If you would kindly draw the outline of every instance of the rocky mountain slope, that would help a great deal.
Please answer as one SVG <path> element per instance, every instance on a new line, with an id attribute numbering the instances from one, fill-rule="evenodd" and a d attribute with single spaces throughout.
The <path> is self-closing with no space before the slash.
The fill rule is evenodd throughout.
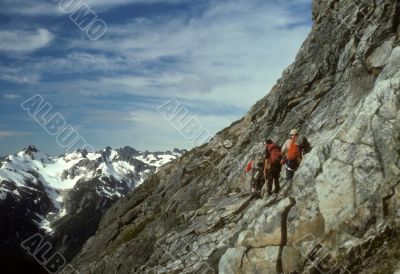
<path id="1" fill-rule="evenodd" d="M 0 252 L 14 250 L 18 253 L 20 248 L 20 242 L 38 232 L 47 237 L 54 247 L 61 251 L 67 259 L 71 259 L 80 249 L 82 245 L 96 230 L 100 219 L 104 211 L 143 182 L 147 178 L 156 172 L 160 166 L 182 155 L 185 151 L 175 150 L 171 152 L 140 152 L 130 147 L 114 150 L 109 147 L 99 152 L 78 151 L 56 157 L 49 156 L 33 146 L 29 146 L 15 155 L 10 155 L 0 162 L 0 216 L 2 223 L 0 230 Z"/>
<path id="2" fill-rule="evenodd" d="M 73 262 L 73 266 L 82 274 L 130 273 L 322 273 L 399 273 L 400 269 L 399 234 L 400 210 L 400 162 L 400 69 L 400 2 L 393 0 L 314 0 L 312 9 L 314 26 L 293 63 L 267 96 L 259 101 L 244 118 L 217 134 L 209 143 L 191 151 L 177 161 L 164 167 L 136 190 L 110 208 L 102 219 L 96 235 L 90 238 Z M 242 170 L 267 135 L 282 145 L 291 128 L 299 128 L 300 132 L 307 136 L 314 149 L 305 157 L 291 185 L 284 182 L 280 196 L 255 200 L 248 195 L 249 187 Z"/>

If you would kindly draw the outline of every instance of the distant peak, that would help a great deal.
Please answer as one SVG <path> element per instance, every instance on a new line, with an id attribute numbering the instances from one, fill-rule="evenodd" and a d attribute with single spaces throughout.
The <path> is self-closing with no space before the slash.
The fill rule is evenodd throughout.
<path id="1" fill-rule="evenodd" d="M 174 148 L 173 151 L 173 153 L 177 153 L 182 154 L 186 153 L 188 151 L 186 149 L 182 149 Z"/>
<path id="2" fill-rule="evenodd" d="M 33 145 L 28 145 L 24 150 L 25 153 L 28 154 L 34 153 L 38 152 L 38 149 Z"/>
<path id="3" fill-rule="evenodd" d="M 78 149 L 76 152 L 81 154 L 83 158 L 86 158 L 87 154 L 88 156 L 88 151 L 85 149 L 81 150 L 83 149 Z"/>
<path id="4" fill-rule="evenodd" d="M 129 146 L 125 146 L 125 147 L 118 149 L 121 151 L 129 152 L 133 152 L 137 153 L 138 151 L 135 149 Z"/>

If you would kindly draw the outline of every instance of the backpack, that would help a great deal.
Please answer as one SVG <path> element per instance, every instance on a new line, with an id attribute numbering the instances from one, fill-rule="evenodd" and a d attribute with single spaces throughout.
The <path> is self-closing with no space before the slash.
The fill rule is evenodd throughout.
<path id="1" fill-rule="evenodd" d="M 302 153 L 301 154 L 301 149 L 298 144 L 297 142 L 298 136 L 293 136 L 291 140 L 291 141 L 287 154 L 287 160 L 297 160 L 301 159 Z"/>
<path id="2" fill-rule="evenodd" d="M 312 150 L 312 148 L 309 142 L 306 137 L 302 136 L 299 137 L 299 138 L 301 141 L 301 145 L 303 154 L 307 154 L 308 153 Z"/>
<path id="3" fill-rule="evenodd" d="M 258 180 L 263 177 L 264 171 L 265 160 L 265 156 L 263 153 L 260 153 L 256 154 L 252 167 L 252 173 L 253 179 L 257 181 Z"/>
<path id="4" fill-rule="evenodd" d="M 282 154 L 280 149 L 275 143 L 267 145 L 267 151 L 269 155 L 269 159 L 272 165 L 280 164 L 280 163 L 282 159 Z"/>

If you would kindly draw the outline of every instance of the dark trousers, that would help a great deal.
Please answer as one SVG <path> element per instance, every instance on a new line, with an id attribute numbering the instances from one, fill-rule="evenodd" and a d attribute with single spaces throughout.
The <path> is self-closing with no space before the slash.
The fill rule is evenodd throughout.
<path id="1" fill-rule="evenodd" d="M 298 168 L 299 166 L 299 162 L 296 160 L 288 160 L 286 164 L 286 177 L 288 181 L 293 179 L 295 172 Z"/>
<path id="2" fill-rule="evenodd" d="M 254 189 L 256 191 L 260 191 L 262 188 L 265 182 L 265 178 L 263 176 L 261 177 L 256 180 L 251 180 L 251 189 Z"/>
<path id="3" fill-rule="evenodd" d="M 271 165 L 271 167 L 268 171 L 267 193 L 268 195 L 272 195 L 272 188 L 274 184 L 274 193 L 278 194 L 280 190 L 280 181 L 279 183 L 281 169 L 281 165 L 279 164 L 275 165 Z"/>
<path id="4" fill-rule="evenodd" d="M 250 180 L 251 193 L 258 192 L 261 190 L 265 182 L 265 179 L 264 174 L 262 169 L 258 168 L 257 169 L 253 169 L 251 173 L 251 182 Z"/>
<path id="5" fill-rule="evenodd" d="M 294 176 L 295 172 L 294 170 L 289 170 L 287 167 L 286 170 L 286 176 L 287 180 L 292 180 Z"/>

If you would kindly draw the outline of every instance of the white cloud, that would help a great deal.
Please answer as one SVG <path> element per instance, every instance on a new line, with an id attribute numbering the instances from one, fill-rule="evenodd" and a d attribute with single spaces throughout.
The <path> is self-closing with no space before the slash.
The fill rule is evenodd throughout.
<path id="1" fill-rule="evenodd" d="M 116 0 L 112 1 L 106 0 L 86 0 L 85 2 L 90 6 L 93 8 L 111 8 L 117 6 L 129 4 L 145 4 L 164 3 L 174 4 L 178 3 L 189 2 L 192 0 Z"/>
<path id="2" fill-rule="evenodd" d="M 54 35 L 46 29 L 40 28 L 35 31 L 9 30 L 4 30 L 0 31 L 0 51 L 10 52 L 15 53 L 29 53 L 48 46 L 54 39 Z"/>
<path id="3" fill-rule="evenodd" d="M 5 93 L 4 95 L 3 93 L 3 98 L 11 100 L 21 98 L 21 95 L 13 93 Z"/>
<path id="4" fill-rule="evenodd" d="M 170 18 L 166 23 L 146 20 L 136 20 L 126 25 L 109 25 L 109 34 L 95 44 L 80 40 L 73 43 L 73 48 L 104 50 L 136 60 L 133 69 L 114 75 L 99 78 L 96 84 L 103 86 L 95 90 L 104 93 L 106 87 L 113 87 L 109 92 L 115 92 L 115 87 L 122 92 L 163 97 L 167 96 L 185 99 L 194 99 L 228 103 L 238 107 L 248 108 L 257 100 L 266 94 L 280 76 L 282 71 L 293 61 L 296 53 L 310 30 L 310 26 L 304 24 L 304 15 L 290 13 L 290 5 L 254 0 L 240 0 L 234 1 L 214 2 L 202 16 L 193 18 L 189 22 L 184 18 Z M 162 64 L 163 58 L 176 58 L 177 62 Z M 149 63 L 156 67 L 152 69 L 147 68 Z"/>
<path id="5" fill-rule="evenodd" d="M 26 132 L 10 131 L 0 131 L 0 139 L 9 137 L 18 136 L 25 136 L 33 134 L 30 132 Z"/>
<path id="6" fill-rule="evenodd" d="M 134 20 L 124 25 L 109 25 L 108 35 L 95 42 L 80 39 L 73 41 L 67 49 L 70 53 L 65 57 L 36 59 L 16 74 L 6 74 L 2 77 L 15 82 L 33 81 L 36 77 L 25 79 L 31 70 L 42 74 L 55 72 L 70 73 L 88 73 L 101 71 L 104 75 L 95 80 L 84 80 L 57 83 L 57 90 L 68 92 L 68 90 L 93 95 L 119 92 L 156 97 L 175 97 L 187 100 L 201 100 L 221 102 L 246 109 L 267 93 L 286 67 L 290 64 L 311 27 L 303 24 L 304 15 L 291 13 L 289 3 L 254 0 L 239 0 L 233 1 L 213 2 L 205 13 L 188 21 L 184 18 L 175 17 L 160 22 L 146 18 Z M 165 58 L 176 58 L 171 64 L 160 62 Z M 92 49 L 109 53 L 107 54 L 88 53 Z M 49 90 L 55 87 L 49 85 L 42 90 Z M 286 27 L 298 24 L 297 27 Z"/>
<path id="7" fill-rule="evenodd" d="M 26 71 L 22 69 L 12 69 L 0 67 L 0 80 L 1 80 L 17 84 L 30 84 L 30 85 L 39 83 L 40 78 L 39 74 L 30 72 L 31 70 Z"/>
<path id="8" fill-rule="evenodd" d="M 0 15 L 1 14 L 9 15 L 14 14 L 29 16 L 55 15 L 61 15 L 61 12 L 53 1 L 48 1 L 32 0 L 28 1 L 24 0 L 2 0 L 2 7 L 0 11 Z"/>
<path id="9" fill-rule="evenodd" d="M 95 71 L 110 72 L 132 68 L 137 61 L 136 60 L 120 56 L 116 56 L 108 57 L 103 54 L 93 54 L 85 52 L 76 51 L 71 51 L 64 56 L 56 57 L 57 56 L 35 58 L 26 56 L 24 56 L 24 62 L 21 62 L 18 67 L 2 67 L 0 64 L 0 80 L 18 84 L 36 84 L 40 83 L 42 76 L 50 74 L 58 73 L 62 74 L 67 73 L 91 73 Z M 68 85 L 68 83 L 63 83 L 62 81 L 57 84 L 63 87 L 63 84 Z"/>
<path id="10" fill-rule="evenodd" d="M 0 12 L 0 14 L 4 14 L 8 15 L 12 14 L 16 14 L 28 16 L 61 16 L 66 14 L 60 9 L 59 4 L 61 0 L 48 0 L 44 1 L 42 0 L 2 0 L 2 6 Z M 116 0 L 112 1 L 106 0 L 83 0 L 83 2 L 88 4 L 91 9 L 94 9 L 95 12 L 105 11 L 118 6 L 129 4 L 135 4 L 139 3 L 142 4 L 165 3 L 173 3 L 188 2 L 191 0 Z M 73 3 L 81 2 L 77 0 Z M 69 3 L 69 1 L 64 1 L 65 3 Z"/>

